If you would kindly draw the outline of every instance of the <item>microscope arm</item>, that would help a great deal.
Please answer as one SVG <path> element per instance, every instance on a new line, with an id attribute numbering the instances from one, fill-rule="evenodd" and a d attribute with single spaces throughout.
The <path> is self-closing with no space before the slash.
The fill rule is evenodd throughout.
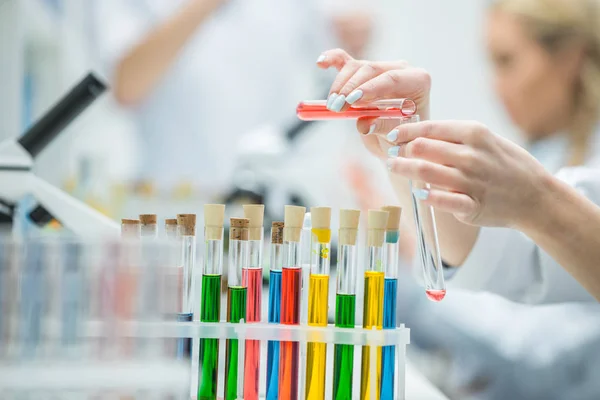
<path id="1" fill-rule="evenodd" d="M 30 179 L 29 188 L 31 193 L 40 204 L 56 219 L 64 226 L 78 236 L 87 237 L 118 237 L 120 234 L 120 225 L 84 203 L 78 200 L 34 175 L 30 175 Z"/>

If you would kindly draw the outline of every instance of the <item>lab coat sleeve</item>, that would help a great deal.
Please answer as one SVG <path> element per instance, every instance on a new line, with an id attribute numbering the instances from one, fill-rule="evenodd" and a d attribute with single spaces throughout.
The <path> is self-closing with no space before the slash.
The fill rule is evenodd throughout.
<path id="1" fill-rule="evenodd" d="M 504 228 L 482 228 L 474 247 L 467 259 L 448 283 L 448 288 L 463 288 L 473 290 L 483 290 L 498 294 L 514 301 L 532 304 L 577 301 L 596 301 L 567 271 L 525 235 L 515 230 Z M 597 204 L 600 204 L 600 170 L 578 167 L 561 170 L 557 177 L 575 188 L 581 193 Z"/>

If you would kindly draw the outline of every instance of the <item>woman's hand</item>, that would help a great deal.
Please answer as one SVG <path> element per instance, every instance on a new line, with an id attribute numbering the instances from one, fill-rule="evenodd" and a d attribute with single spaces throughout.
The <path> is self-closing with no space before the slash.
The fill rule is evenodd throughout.
<path id="1" fill-rule="evenodd" d="M 419 191 L 418 196 L 427 203 L 440 210 L 451 213 L 462 222 L 475 225 L 516 227 L 534 213 L 546 191 L 545 186 L 553 178 L 530 154 L 517 145 L 490 132 L 487 127 L 477 122 L 457 121 L 428 121 L 419 123 L 400 125 L 386 136 L 386 140 L 395 146 L 389 149 L 388 167 L 392 173 L 401 175 L 407 178 L 426 182 L 432 184 L 432 189 Z"/>
<path id="2" fill-rule="evenodd" d="M 429 104 L 431 81 L 429 74 L 423 69 L 412 67 L 406 61 L 384 62 L 378 62 L 362 60 L 356 60 L 343 50 L 339 49 L 334 49 L 322 53 L 317 62 L 318 67 L 326 69 L 332 67 L 336 68 L 339 72 L 330 89 L 327 106 L 330 110 L 338 112 L 345 110 L 352 105 L 360 106 L 377 100 L 399 98 L 409 98 L 416 102 L 418 112 L 422 120 L 429 119 Z M 358 120 L 357 127 L 367 148 L 379 158 L 386 158 L 387 150 L 386 143 L 381 141 L 371 133 L 388 133 L 400 123 L 398 119 L 381 119 L 365 118 Z"/>

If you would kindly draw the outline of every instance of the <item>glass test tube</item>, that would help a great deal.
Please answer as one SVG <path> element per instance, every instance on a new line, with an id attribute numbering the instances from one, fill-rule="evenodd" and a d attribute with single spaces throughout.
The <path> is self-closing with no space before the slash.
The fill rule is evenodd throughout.
<path id="1" fill-rule="evenodd" d="M 141 225 L 140 220 L 122 219 L 122 240 L 119 248 L 116 269 L 116 276 L 114 280 L 114 312 L 116 317 L 116 321 L 129 321 L 133 319 L 137 310 L 136 297 L 138 291 L 140 251 Z M 118 338 L 118 351 L 121 356 L 131 357 L 134 351 L 134 342 L 132 338 Z"/>
<path id="2" fill-rule="evenodd" d="M 223 229 L 225 205 L 204 205 L 205 234 L 205 249 L 204 268 L 202 278 L 201 309 L 200 322 L 218 323 L 220 316 L 220 299 L 223 258 Z M 199 367 L 198 400 L 216 400 L 217 396 L 219 350 L 219 339 L 200 339 L 199 350 Z"/>
<path id="3" fill-rule="evenodd" d="M 363 117 L 382 118 L 401 118 L 414 115 L 417 108 L 415 102 L 410 99 L 389 99 L 374 102 L 360 107 L 354 106 L 349 107 L 346 111 L 336 112 L 329 110 L 326 106 L 327 100 L 314 100 L 301 102 L 297 107 L 296 113 L 299 119 L 307 121 L 337 119 L 355 119 Z"/>
<path id="4" fill-rule="evenodd" d="M 178 234 L 181 245 L 182 286 L 182 288 L 180 312 L 177 317 L 179 322 L 191 322 L 193 319 L 193 282 L 195 274 L 196 252 L 196 214 L 178 214 L 177 219 Z M 178 345 L 178 355 L 191 359 L 192 353 L 192 342 L 191 338 L 183 338 Z"/>
<path id="5" fill-rule="evenodd" d="M 356 287 L 356 244 L 360 214 L 359 210 L 340 210 L 340 225 L 338 241 L 338 254 L 337 277 L 335 323 L 336 327 L 351 329 L 355 327 Z M 333 400 L 352 400 L 353 389 L 354 345 L 334 345 Z"/>
<path id="6" fill-rule="evenodd" d="M 141 235 L 142 239 L 150 240 L 157 239 L 158 235 L 157 222 L 157 214 L 142 214 L 138 216 L 141 223 Z"/>
<path id="7" fill-rule="evenodd" d="M 384 238 L 389 212 L 369 209 L 368 216 L 368 260 L 364 275 L 364 297 L 363 320 L 363 329 L 382 329 L 383 325 L 384 268 Z M 361 400 L 379 400 L 381 376 L 381 347 L 376 348 L 376 360 L 372 360 L 370 346 L 364 346 L 362 350 L 361 379 Z M 372 369 L 375 369 L 375 377 L 373 377 Z M 374 361 L 376 366 L 371 366 Z"/>
<path id="8" fill-rule="evenodd" d="M 304 216 L 306 208 L 297 206 L 286 206 L 284 224 L 284 264 L 282 271 L 281 324 L 290 325 L 296 325 L 300 324 L 301 278 L 302 274 L 301 261 L 301 245 L 300 240 Z M 298 400 L 299 342 L 280 342 L 279 386 L 278 397 L 281 400 Z"/>
<path id="9" fill-rule="evenodd" d="M 247 288 L 247 299 L 246 322 L 249 323 L 261 322 L 262 294 L 262 262 L 264 205 L 243 205 L 244 217 L 249 220 L 248 237 L 248 262 L 247 267 L 242 270 L 242 285 Z M 261 342 L 257 340 L 246 340 L 244 359 L 244 394 L 243 396 L 245 400 L 258 400 L 259 392 L 260 360 Z"/>
<path id="10" fill-rule="evenodd" d="M 273 222 L 271 234 L 270 261 L 269 293 L 268 316 L 268 322 L 279 324 L 281 315 L 281 292 L 282 268 L 284 260 L 283 247 L 283 242 L 284 222 Z M 269 341 L 267 352 L 267 363 L 266 400 L 278 400 L 279 369 L 280 343 L 276 341 Z"/>
<path id="11" fill-rule="evenodd" d="M 389 212 L 389 216 L 385 236 L 385 251 L 386 257 L 384 270 L 385 274 L 384 287 L 383 322 L 383 329 L 392 329 L 396 328 L 396 312 L 399 262 L 399 231 L 401 211 L 401 207 L 387 206 L 381 210 Z M 383 346 L 382 351 L 381 382 L 381 400 L 394 400 L 395 359 L 395 346 Z"/>
<path id="12" fill-rule="evenodd" d="M 331 232 L 330 228 L 331 216 L 331 207 L 312 207 L 311 212 L 312 231 L 311 244 L 311 262 L 309 283 L 308 325 L 313 326 L 327 326 L 328 320 L 328 298 L 330 263 L 330 252 Z M 306 399 L 317 400 L 325 398 L 326 369 L 327 348 L 325 343 L 307 343 L 306 377 Z"/>
<path id="13" fill-rule="evenodd" d="M 230 230 L 228 274 L 227 307 L 227 322 L 236 323 L 246 319 L 247 293 L 247 289 L 243 284 L 242 271 L 248 267 L 248 233 L 249 219 L 230 218 Z M 225 385 L 224 400 L 236 400 L 238 396 L 238 339 L 227 339 L 226 344 L 225 373 Z"/>
<path id="14" fill-rule="evenodd" d="M 415 222 L 417 233 L 418 250 L 423 272 L 424 283 L 427 297 L 431 300 L 437 302 L 441 301 L 445 297 L 446 291 L 443 269 L 436 226 L 434 207 L 422 203 L 418 196 L 419 191 L 430 190 L 430 185 L 422 182 L 410 181 L 410 186 Z"/>

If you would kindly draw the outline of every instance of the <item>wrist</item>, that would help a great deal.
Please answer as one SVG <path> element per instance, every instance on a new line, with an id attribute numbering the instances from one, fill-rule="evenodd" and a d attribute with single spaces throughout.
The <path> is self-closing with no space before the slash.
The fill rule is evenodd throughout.
<path id="1" fill-rule="evenodd" d="M 544 230 L 546 225 L 551 224 L 551 218 L 556 211 L 556 207 L 562 196 L 564 183 L 545 170 L 539 180 L 538 184 L 534 185 L 534 190 L 531 199 L 526 203 L 532 205 L 528 209 L 524 210 L 523 215 L 516 221 L 514 225 L 516 229 L 530 236 L 536 232 Z"/>

